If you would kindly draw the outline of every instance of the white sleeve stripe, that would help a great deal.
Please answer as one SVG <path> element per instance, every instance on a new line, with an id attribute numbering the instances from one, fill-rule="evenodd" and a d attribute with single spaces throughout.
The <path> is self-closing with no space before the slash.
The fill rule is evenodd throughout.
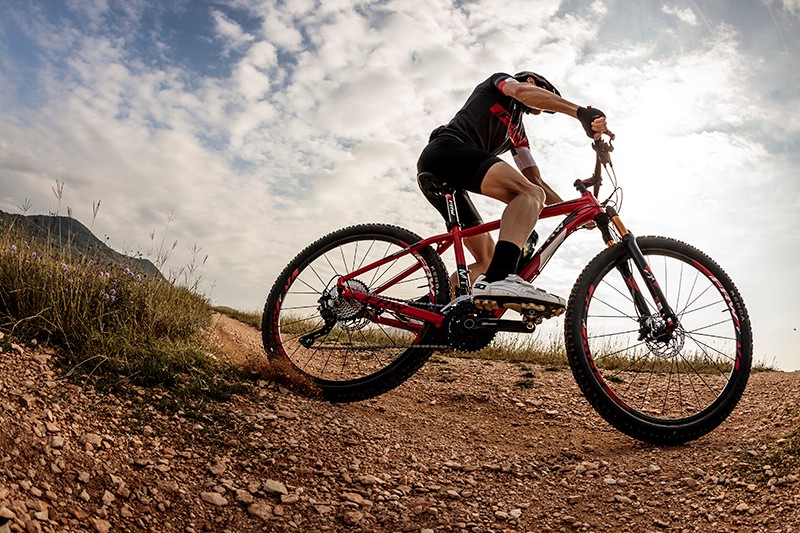
<path id="1" fill-rule="evenodd" d="M 524 170 L 525 168 L 536 167 L 537 165 L 528 147 L 517 147 L 513 158 L 519 170 Z"/>

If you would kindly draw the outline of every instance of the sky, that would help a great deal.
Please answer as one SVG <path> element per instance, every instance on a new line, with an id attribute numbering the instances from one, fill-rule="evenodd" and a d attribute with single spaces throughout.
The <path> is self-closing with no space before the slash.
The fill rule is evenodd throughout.
<path id="1" fill-rule="evenodd" d="M 262 308 L 272 283 L 288 260 L 313 240 L 342 226 L 373 221 L 400 225 L 426 236 L 445 230 L 436 212 L 425 202 L 415 183 L 415 164 L 431 130 L 450 119 L 475 86 L 493 73 L 532 70 L 545 75 L 569 101 L 603 109 L 615 134 L 614 168 L 624 193 L 621 218 L 635 235 L 665 235 L 689 242 L 717 260 L 737 284 L 750 313 L 754 332 L 754 360 L 785 370 L 800 370 L 800 284 L 794 277 L 800 249 L 800 0 L 701 0 L 653 2 L 630 0 L 290 0 L 171 0 L 3 0 L 0 27 L 0 209 L 11 212 L 71 214 L 117 250 L 158 260 L 171 251 L 162 271 L 175 274 L 200 262 L 190 277 L 214 303 L 251 311 Z M 576 195 L 570 183 L 590 175 L 594 156 L 578 122 L 564 115 L 542 115 L 525 119 L 533 152 L 545 179 L 564 199 Z M 583 266 L 604 247 L 598 232 L 581 231 L 563 245 L 536 284 L 566 297 Z M 504 204 L 478 197 L 475 201 L 486 220 L 499 217 Z M 556 223 L 542 221 L 538 231 L 546 235 Z"/>

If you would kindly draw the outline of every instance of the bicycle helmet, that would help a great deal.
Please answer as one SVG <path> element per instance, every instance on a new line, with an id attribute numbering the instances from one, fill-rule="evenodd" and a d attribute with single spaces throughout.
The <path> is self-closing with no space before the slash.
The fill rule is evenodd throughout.
<path id="1" fill-rule="evenodd" d="M 544 77 L 532 71 L 521 71 L 513 76 L 514 79 L 520 82 L 526 82 L 528 78 L 533 78 L 536 85 L 557 95 L 557 96 L 561 96 L 561 94 L 555 86 Z"/>

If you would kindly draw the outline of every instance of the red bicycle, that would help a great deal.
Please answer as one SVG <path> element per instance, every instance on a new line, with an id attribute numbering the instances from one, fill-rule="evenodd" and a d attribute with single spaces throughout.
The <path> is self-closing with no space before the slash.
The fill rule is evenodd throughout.
<path id="1" fill-rule="evenodd" d="M 636 238 L 622 223 L 616 209 L 620 195 L 610 157 L 611 143 L 594 141 L 597 160 L 592 178 L 574 182 L 581 197 L 545 207 L 539 218 L 565 217 L 539 248 L 521 267 L 519 276 L 532 282 L 566 238 L 585 225 L 594 223 L 607 246 L 584 267 L 572 290 L 564 316 L 567 361 L 583 394 L 598 413 L 620 431 L 636 439 L 658 444 L 675 444 L 698 438 L 720 425 L 739 402 L 749 376 L 752 354 L 751 326 L 743 300 L 727 274 L 705 253 L 675 239 L 653 236 Z M 499 229 L 499 220 L 463 230 L 459 224 L 451 192 L 443 189 L 451 214 L 446 233 L 424 239 L 403 228 L 382 224 L 364 224 L 338 230 L 309 245 L 288 264 L 273 286 L 265 306 L 262 329 L 264 346 L 271 359 L 290 363 L 290 367 L 333 402 L 354 402 L 383 394 L 412 376 L 436 350 L 476 351 L 491 344 L 524 346 L 519 337 L 534 334 L 539 323 L 553 314 L 551 310 L 494 308 L 473 301 L 462 240 L 467 237 Z M 440 254 L 453 247 L 458 281 L 452 298 L 450 279 Z M 605 201 L 597 200 L 603 168 L 615 188 Z"/>

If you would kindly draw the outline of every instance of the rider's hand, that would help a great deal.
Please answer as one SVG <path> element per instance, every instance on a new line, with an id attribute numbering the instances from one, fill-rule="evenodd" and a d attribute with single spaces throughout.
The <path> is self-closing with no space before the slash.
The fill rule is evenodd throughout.
<path id="1" fill-rule="evenodd" d="M 577 117 L 586 132 L 587 136 L 596 140 L 600 138 L 601 134 L 608 131 L 605 114 L 598 109 L 590 107 L 579 107 L 577 110 Z"/>

